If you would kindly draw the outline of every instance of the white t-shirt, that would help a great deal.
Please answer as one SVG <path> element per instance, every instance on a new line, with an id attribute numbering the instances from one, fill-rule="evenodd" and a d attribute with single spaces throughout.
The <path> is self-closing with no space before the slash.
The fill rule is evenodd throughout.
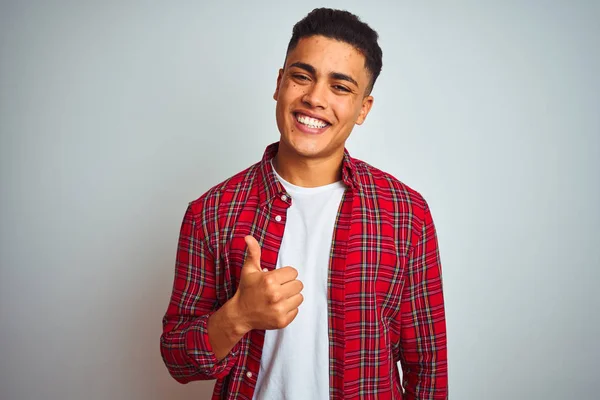
<path id="1" fill-rule="evenodd" d="M 292 204 L 287 210 L 287 220 L 276 267 L 292 266 L 299 271 L 298 279 L 304 284 L 303 294 L 304 300 L 294 321 L 284 329 L 266 331 L 260 367 L 254 397 L 259 400 L 286 400 L 329 399 L 329 355 L 327 285 L 330 254 L 336 216 L 346 187 L 341 181 L 323 186 L 312 188 L 298 187 L 286 181 L 276 173 L 277 177 L 291 198 Z"/>

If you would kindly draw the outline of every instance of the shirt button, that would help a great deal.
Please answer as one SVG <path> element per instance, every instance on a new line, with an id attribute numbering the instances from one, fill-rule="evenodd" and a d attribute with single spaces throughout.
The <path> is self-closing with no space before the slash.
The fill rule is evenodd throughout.
<path id="1" fill-rule="evenodd" d="M 280 222 L 282 218 L 281 217 L 280 215 L 277 215 L 275 218 L 276 221 L 279 222 Z"/>
<path id="2" fill-rule="evenodd" d="M 281 196 L 281 200 L 285 202 L 287 200 L 287 196 L 285 194 Z"/>
<path id="3" fill-rule="evenodd" d="M 253 375 L 252 372 L 248 371 L 246 374 L 246 375 L 248 378 L 252 378 Z"/>

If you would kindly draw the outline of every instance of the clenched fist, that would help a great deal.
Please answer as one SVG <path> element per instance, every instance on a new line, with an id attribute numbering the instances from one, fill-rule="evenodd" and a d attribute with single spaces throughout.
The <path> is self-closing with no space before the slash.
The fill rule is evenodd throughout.
<path id="1" fill-rule="evenodd" d="M 280 329 L 289 325 L 297 315 L 299 305 L 304 301 L 301 293 L 303 286 L 302 282 L 296 279 L 298 275 L 297 270 L 289 266 L 267 272 L 263 271 L 260 264 L 261 252 L 260 246 L 254 237 L 246 235 L 245 240 L 248 250 L 248 256 L 242 268 L 240 282 L 237 291 L 234 296 L 242 323 L 248 331 L 252 329 Z"/>

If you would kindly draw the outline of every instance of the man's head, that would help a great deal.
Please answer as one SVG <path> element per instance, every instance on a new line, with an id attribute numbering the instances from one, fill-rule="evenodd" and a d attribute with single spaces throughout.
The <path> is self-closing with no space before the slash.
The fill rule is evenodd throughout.
<path id="1" fill-rule="evenodd" d="M 286 56 L 296 47 L 300 39 L 315 36 L 322 36 L 349 44 L 361 53 L 365 58 L 365 67 L 370 75 L 370 83 L 366 95 L 370 94 L 375 82 L 381 71 L 382 67 L 382 51 L 378 43 L 378 34 L 365 23 L 360 20 L 357 16 L 347 11 L 324 8 L 317 8 L 312 11 L 304 18 L 294 25 L 292 36 L 288 44 Z"/>
<path id="2" fill-rule="evenodd" d="M 343 153 L 345 143 L 355 124 L 362 124 L 371 108 L 374 99 L 370 94 L 382 67 L 382 52 L 377 42 L 378 34 L 350 12 L 327 9 L 315 9 L 293 27 L 293 34 L 288 46 L 284 67 L 280 69 L 274 98 L 277 102 L 276 115 L 281 138 L 280 148 L 304 158 L 325 158 Z"/>

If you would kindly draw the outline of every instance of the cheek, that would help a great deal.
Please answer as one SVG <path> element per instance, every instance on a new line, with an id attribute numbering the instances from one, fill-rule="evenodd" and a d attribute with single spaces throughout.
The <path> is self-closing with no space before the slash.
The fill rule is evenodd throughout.
<path id="1" fill-rule="evenodd" d="M 289 101 L 295 100 L 296 98 L 301 97 L 306 94 L 306 88 L 292 81 L 286 81 L 282 87 L 283 93 L 283 97 Z"/>
<path id="2" fill-rule="evenodd" d="M 356 102 L 351 101 L 343 99 L 332 104 L 330 103 L 335 114 L 337 119 L 345 124 L 353 124 L 356 120 L 360 114 L 361 108 L 357 106 Z"/>

